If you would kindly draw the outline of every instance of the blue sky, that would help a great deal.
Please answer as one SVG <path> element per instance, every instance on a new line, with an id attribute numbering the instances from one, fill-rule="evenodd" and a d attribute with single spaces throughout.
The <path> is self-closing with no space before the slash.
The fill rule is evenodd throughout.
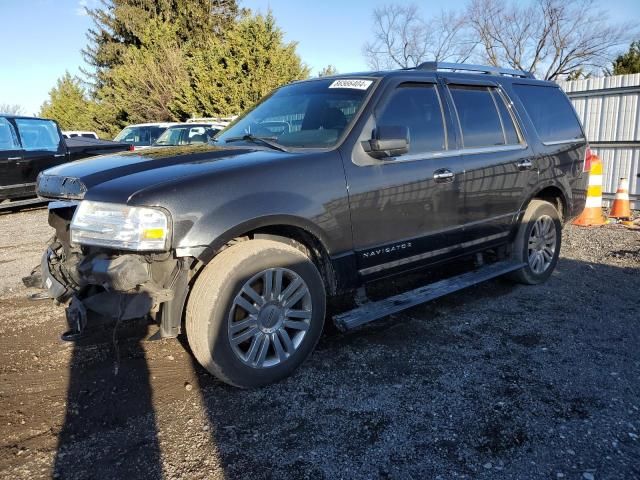
<path id="1" fill-rule="evenodd" d="M 83 13 L 82 4 L 95 4 L 98 0 L 0 0 L 0 18 L 2 27 L 0 31 L 0 103 L 20 104 L 28 114 L 37 113 L 49 90 L 66 70 L 77 74 L 83 61 L 80 51 L 86 43 L 85 33 L 92 23 Z M 340 72 L 358 71 L 366 68 L 361 52 L 362 45 L 369 39 L 371 27 L 371 12 L 374 7 L 390 2 L 383 0 L 324 0 L 320 1 L 272 0 L 240 0 L 243 6 L 263 12 L 271 7 L 280 27 L 285 31 L 286 39 L 299 42 L 298 53 L 316 74 L 323 66 L 334 64 Z M 617 21 L 640 20 L 640 0 L 609 0 L 600 6 L 608 10 L 611 18 Z M 395 0 L 395 3 L 419 3 L 425 14 L 438 11 L 442 6 L 457 7 L 465 4 L 464 0 L 450 0 L 446 2 L 417 2 L 410 0 Z"/>

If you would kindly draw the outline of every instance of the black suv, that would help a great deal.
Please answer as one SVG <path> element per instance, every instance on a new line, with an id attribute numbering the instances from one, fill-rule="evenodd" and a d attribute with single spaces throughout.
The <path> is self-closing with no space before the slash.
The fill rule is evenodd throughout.
<path id="1" fill-rule="evenodd" d="M 51 202 L 49 221 L 58 234 L 42 259 L 43 281 L 53 298 L 66 303 L 70 340 L 81 334 L 90 311 L 124 320 L 148 316 L 157 322 L 163 337 L 177 336 L 184 325 L 192 353 L 207 370 L 234 386 L 249 387 L 267 384 L 289 375 L 310 354 L 322 332 L 328 298 L 355 291 L 359 306 L 332 318 L 339 327 L 347 329 L 486 279 L 506 274 L 522 283 L 535 284 L 547 279 L 555 267 L 560 251 L 562 221 L 578 214 L 585 204 L 587 142 L 571 104 L 558 86 L 524 72 L 466 65 L 426 63 L 414 69 L 346 75 L 297 82 L 278 89 L 220 133 L 210 145 L 162 148 L 103 157 L 50 169 L 39 176 L 38 194 Z M 424 267 L 443 270 L 442 263 L 463 257 L 474 257 L 477 269 L 380 301 L 365 301 L 366 286 L 370 281 Z"/>

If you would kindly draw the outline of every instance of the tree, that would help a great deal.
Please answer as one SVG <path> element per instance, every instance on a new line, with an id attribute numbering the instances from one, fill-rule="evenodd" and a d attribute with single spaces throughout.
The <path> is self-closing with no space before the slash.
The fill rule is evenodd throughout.
<path id="1" fill-rule="evenodd" d="M 250 107 L 273 89 L 286 83 L 308 77 L 309 70 L 296 53 L 296 42 L 285 43 L 282 30 L 278 28 L 272 14 L 262 15 L 255 15 L 245 12 L 240 20 L 233 24 L 226 33 L 224 38 L 212 37 L 204 48 L 194 50 L 190 59 L 190 86 L 184 90 L 180 107 L 185 112 L 189 112 L 197 116 L 220 116 L 235 115 Z"/>
<path id="2" fill-rule="evenodd" d="M 467 60 L 533 72 L 546 79 L 563 78 L 580 70 L 586 75 L 610 63 L 615 49 L 629 40 L 633 25 L 609 23 L 607 14 L 599 8 L 595 0 L 531 0 L 517 3 L 509 0 L 468 0 L 467 6 L 461 13 L 445 10 L 440 15 L 424 21 L 416 6 L 391 5 L 374 11 L 374 41 L 364 45 L 364 55 L 371 68 L 402 68 L 413 67 L 426 60 L 459 62 Z"/>
<path id="3" fill-rule="evenodd" d="M 423 19 L 416 4 L 406 6 L 393 4 L 374 9 L 373 16 L 373 30 L 374 40 L 365 44 L 363 48 L 363 53 L 369 66 L 376 70 L 395 68 L 413 68 L 426 60 L 462 62 L 468 59 L 475 46 L 465 34 L 465 19 L 460 15 L 450 11 L 442 11 L 439 15 L 427 20 Z"/>
<path id="4" fill-rule="evenodd" d="M 323 77 L 332 76 L 338 74 L 338 72 L 335 66 L 330 64 L 330 65 L 325 66 L 323 69 L 318 72 L 318 77 Z"/>
<path id="5" fill-rule="evenodd" d="M 57 121 L 63 130 L 94 130 L 94 123 L 92 115 L 93 109 L 92 103 L 87 99 L 85 90 L 82 86 L 81 81 L 76 77 L 71 76 L 70 72 L 66 72 L 63 76 L 57 80 L 56 86 L 49 91 L 49 99 L 42 105 L 39 116 L 52 119 Z"/>
<path id="6" fill-rule="evenodd" d="M 640 39 L 631 43 L 628 52 L 621 55 L 616 58 L 613 63 L 613 74 L 616 75 L 640 73 Z"/>
<path id="7" fill-rule="evenodd" d="M 630 25 L 614 25 L 609 23 L 606 13 L 599 8 L 594 0 L 535 0 L 525 4 L 508 3 L 504 0 L 471 0 L 466 12 L 467 24 L 482 46 L 479 52 L 480 60 L 495 66 L 509 66 L 515 69 L 533 72 L 546 79 L 562 78 L 578 70 L 600 69 L 611 61 L 612 50 L 628 40 Z"/>
<path id="8" fill-rule="evenodd" d="M 148 22 L 144 32 L 139 32 L 143 43 L 141 47 L 129 49 L 123 52 L 120 64 L 104 72 L 105 83 L 97 93 L 99 109 L 97 118 L 103 129 L 109 127 L 109 133 L 114 133 L 127 123 L 139 123 L 147 121 L 177 121 L 188 115 L 181 111 L 176 102 L 189 83 L 187 60 L 185 53 L 179 46 L 175 34 L 176 26 L 156 19 Z"/>
<path id="9" fill-rule="evenodd" d="M 85 60 L 92 69 L 88 74 L 95 81 L 98 88 L 107 81 L 108 71 L 124 62 L 125 53 L 128 49 L 143 47 L 149 22 L 158 22 L 170 24 L 174 27 L 175 39 L 179 46 L 189 43 L 202 47 L 210 35 L 220 35 L 233 23 L 239 12 L 236 0 L 101 0 L 101 5 L 95 8 L 86 8 L 87 13 L 92 19 L 95 25 L 87 33 L 89 44 L 83 51 Z"/>
<path id="10" fill-rule="evenodd" d="M 10 115 L 22 115 L 24 114 L 24 110 L 21 105 L 18 104 L 0 103 L 0 113 L 2 113 Z"/>

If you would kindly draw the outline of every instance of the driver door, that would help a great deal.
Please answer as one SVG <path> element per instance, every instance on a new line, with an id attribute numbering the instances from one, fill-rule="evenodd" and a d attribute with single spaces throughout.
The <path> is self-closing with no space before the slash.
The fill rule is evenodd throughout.
<path id="1" fill-rule="evenodd" d="M 455 140 L 451 138 L 447 122 L 446 109 L 435 79 L 428 81 L 400 81 L 391 92 L 383 96 L 363 132 L 363 140 L 377 126 L 408 127 L 410 139 L 409 153 L 393 158 L 377 160 L 367 155 L 360 142 L 356 144 L 351 162 L 345 161 L 354 241 L 359 272 L 362 277 L 376 277 L 436 260 L 447 253 L 451 240 L 446 232 L 461 224 L 464 218 L 463 170 L 460 156 L 456 154 Z"/>

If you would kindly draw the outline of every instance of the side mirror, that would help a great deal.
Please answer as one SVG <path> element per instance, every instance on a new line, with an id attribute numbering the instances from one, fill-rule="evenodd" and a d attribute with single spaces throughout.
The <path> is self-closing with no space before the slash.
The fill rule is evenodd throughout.
<path id="1" fill-rule="evenodd" d="M 387 158 L 399 156 L 408 153 L 410 144 L 409 133 L 409 129 L 404 126 L 379 126 L 374 130 L 372 139 L 363 142 L 364 150 L 371 156 L 378 159 L 383 158 Z"/>

